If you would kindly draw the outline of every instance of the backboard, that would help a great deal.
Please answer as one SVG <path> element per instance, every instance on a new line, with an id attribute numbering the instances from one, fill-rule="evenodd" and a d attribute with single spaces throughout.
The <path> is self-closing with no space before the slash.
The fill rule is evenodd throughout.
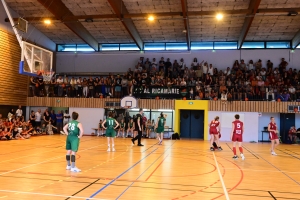
<path id="1" fill-rule="evenodd" d="M 44 72 L 52 72 L 53 56 L 53 52 L 29 43 L 22 40 L 21 51 L 22 49 L 21 60 L 19 64 L 19 73 L 24 75 L 33 76 L 42 76 L 43 71 Z"/>
<path id="2" fill-rule="evenodd" d="M 121 107 L 126 108 L 136 108 L 138 107 L 137 100 L 137 99 L 131 96 L 126 96 L 121 99 L 121 104 L 120 102 Z"/>

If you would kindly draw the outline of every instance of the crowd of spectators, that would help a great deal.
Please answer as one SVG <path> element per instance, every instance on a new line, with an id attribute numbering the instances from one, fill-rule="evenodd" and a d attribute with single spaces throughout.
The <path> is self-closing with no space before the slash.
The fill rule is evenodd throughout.
<path id="1" fill-rule="evenodd" d="M 274 65 L 269 59 L 265 64 L 260 59 L 255 62 L 251 59 L 247 63 L 243 60 L 236 60 L 233 65 L 224 70 L 220 70 L 203 60 L 199 63 L 196 57 L 191 63 L 186 63 L 182 57 L 179 61 L 173 60 L 173 64 L 169 58 L 165 60 L 163 56 L 158 62 L 154 57 L 152 60 L 141 57 L 133 70 L 130 68 L 123 74 L 114 75 L 110 72 L 107 76 L 91 77 L 80 77 L 56 76 L 52 78 L 51 82 L 45 83 L 42 78 L 31 78 L 31 90 L 33 96 L 56 96 L 93 98 L 112 97 L 119 98 L 123 96 L 130 95 L 134 96 L 139 93 L 143 92 L 145 88 L 153 86 L 166 88 L 179 87 L 186 88 L 188 99 L 206 99 L 215 100 L 220 99 L 224 101 L 237 100 L 253 100 L 296 101 L 300 96 L 300 86 L 299 82 L 300 74 L 296 69 L 288 68 L 288 62 L 283 58 Z"/>
<path id="2" fill-rule="evenodd" d="M 23 139 L 29 139 L 33 135 L 44 135 L 48 134 L 51 135 L 55 133 L 55 132 L 63 134 L 63 125 L 69 123 L 70 116 L 67 109 L 65 112 L 59 110 L 56 115 L 54 109 L 49 112 L 47 108 L 43 113 L 40 108 L 36 111 L 31 111 L 28 122 L 25 119 L 20 105 L 16 112 L 13 108 L 8 112 L 7 117 L 3 117 L 0 113 L 0 140 Z"/>

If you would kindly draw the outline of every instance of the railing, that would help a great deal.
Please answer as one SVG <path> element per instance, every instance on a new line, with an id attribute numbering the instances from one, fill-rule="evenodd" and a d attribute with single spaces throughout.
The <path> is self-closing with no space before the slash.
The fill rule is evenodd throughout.
<path id="1" fill-rule="evenodd" d="M 198 93 L 195 86 L 174 86 L 170 87 L 152 86 L 133 86 L 131 89 L 126 87 L 122 88 L 118 95 L 118 96 L 114 96 L 116 92 L 115 87 L 94 88 L 91 95 L 91 90 L 87 90 L 87 95 L 85 96 L 83 94 L 82 88 L 68 85 L 64 87 L 56 85 L 47 85 L 43 87 L 36 87 L 31 84 L 29 96 L 53 97 L 96 97 L 96 98 L 109 96 L 109 93 L 115 97 L 123 97 L 131 93 L 133 97 L 144 99 L 153 99 L 158 97 L 164 99 L 183 99 L 184 97 L 187 99 L 194 99 L 213 100 L 221 98 L 221 89 L 226 91 L 228 100 L 231 101 L 276 101 L 280 98 L 280 101 L 297 101 L 300 97 L 300 86 L 294 86 L 295 90 L 295 93 L 290 93 L 287 86 L 283 85 L 279 86 L 253 86 L 249 87 L 245 86 L 228 86 L 224 88 L 216 85 L 200 87 L 202 92 Z M 197 94 L 199 98 L 196 98 Z"/>

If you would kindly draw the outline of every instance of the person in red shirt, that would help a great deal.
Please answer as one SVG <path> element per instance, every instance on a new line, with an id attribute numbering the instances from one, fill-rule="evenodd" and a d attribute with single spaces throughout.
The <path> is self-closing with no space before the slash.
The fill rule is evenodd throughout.
<path id="1" fill-rule="evenodd" d="M 236 154 L 236 142 L 238 142 L 239 149 L 242 160 L 245 160 L 245 157 L 243 153 L 242 143 L 243 141 L 243 135 L 244 129 L 243 122 L 239 120 L 240 117 L 237 113 L 235 116 L 235 121 L 232 122 L 232 127 L 230 139 L 232 140 L 233 144 L 233 152 L 234 154 L 233 159 L 238 159 L 238 156 Z"/>
<path id="2" fill-rule="evenodd" d="M 269 137 L 271 141 L 271 154 L 276 156 L 277 155 L 274 151 L 274 150 L 279 144 L 279 139 L 277 134 L 278 132 L 277 125 L 276 125 L 274 117 L 271 117 L 270 119 L 271 121 L 268 126 L 269 136 Z"/>
<path id="3" fill-rule="evenodd" d="M 297 131 L 295 127 L 296 126 L 292 126 L 289 131 L 288 135 L 291 142 L 294 143 L 295 143 L 297 138 L 296 131 Z"/>
<path id="4" fill-rule="evenodd" d="M 210 127 L 209 132 L 211 136 L 210 141 L 210 150 L 212 151 L 216 150 L 215 149 L 213 145 L 214 141 L 217 144 L 218 148 L 218 150 L 223 150 L 220 145 L 219 142 L 220 126 L 219 117 L 217 116 L 216 115 L 215 119 L 210 122 L 209 127 Z"/>

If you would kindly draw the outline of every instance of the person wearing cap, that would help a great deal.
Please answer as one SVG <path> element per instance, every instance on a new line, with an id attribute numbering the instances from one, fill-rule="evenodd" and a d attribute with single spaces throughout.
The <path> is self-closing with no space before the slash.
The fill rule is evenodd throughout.
<path id="1" fill-rule="evenodd" d="M 135 143 L 135 141 L 138 140 L 138 146 L 143 146 L 145 145 L 141 144 L 142 132 L 142 128 L 143 120 L 142 122 L 143 109 L 141 108 L 140 107 L 139 112 L 136 116 L 135 123 L 135 131 L 139 132 L 138 133 L 135 138 L 134 138 L 131 140 L 134 145 Z"/>

